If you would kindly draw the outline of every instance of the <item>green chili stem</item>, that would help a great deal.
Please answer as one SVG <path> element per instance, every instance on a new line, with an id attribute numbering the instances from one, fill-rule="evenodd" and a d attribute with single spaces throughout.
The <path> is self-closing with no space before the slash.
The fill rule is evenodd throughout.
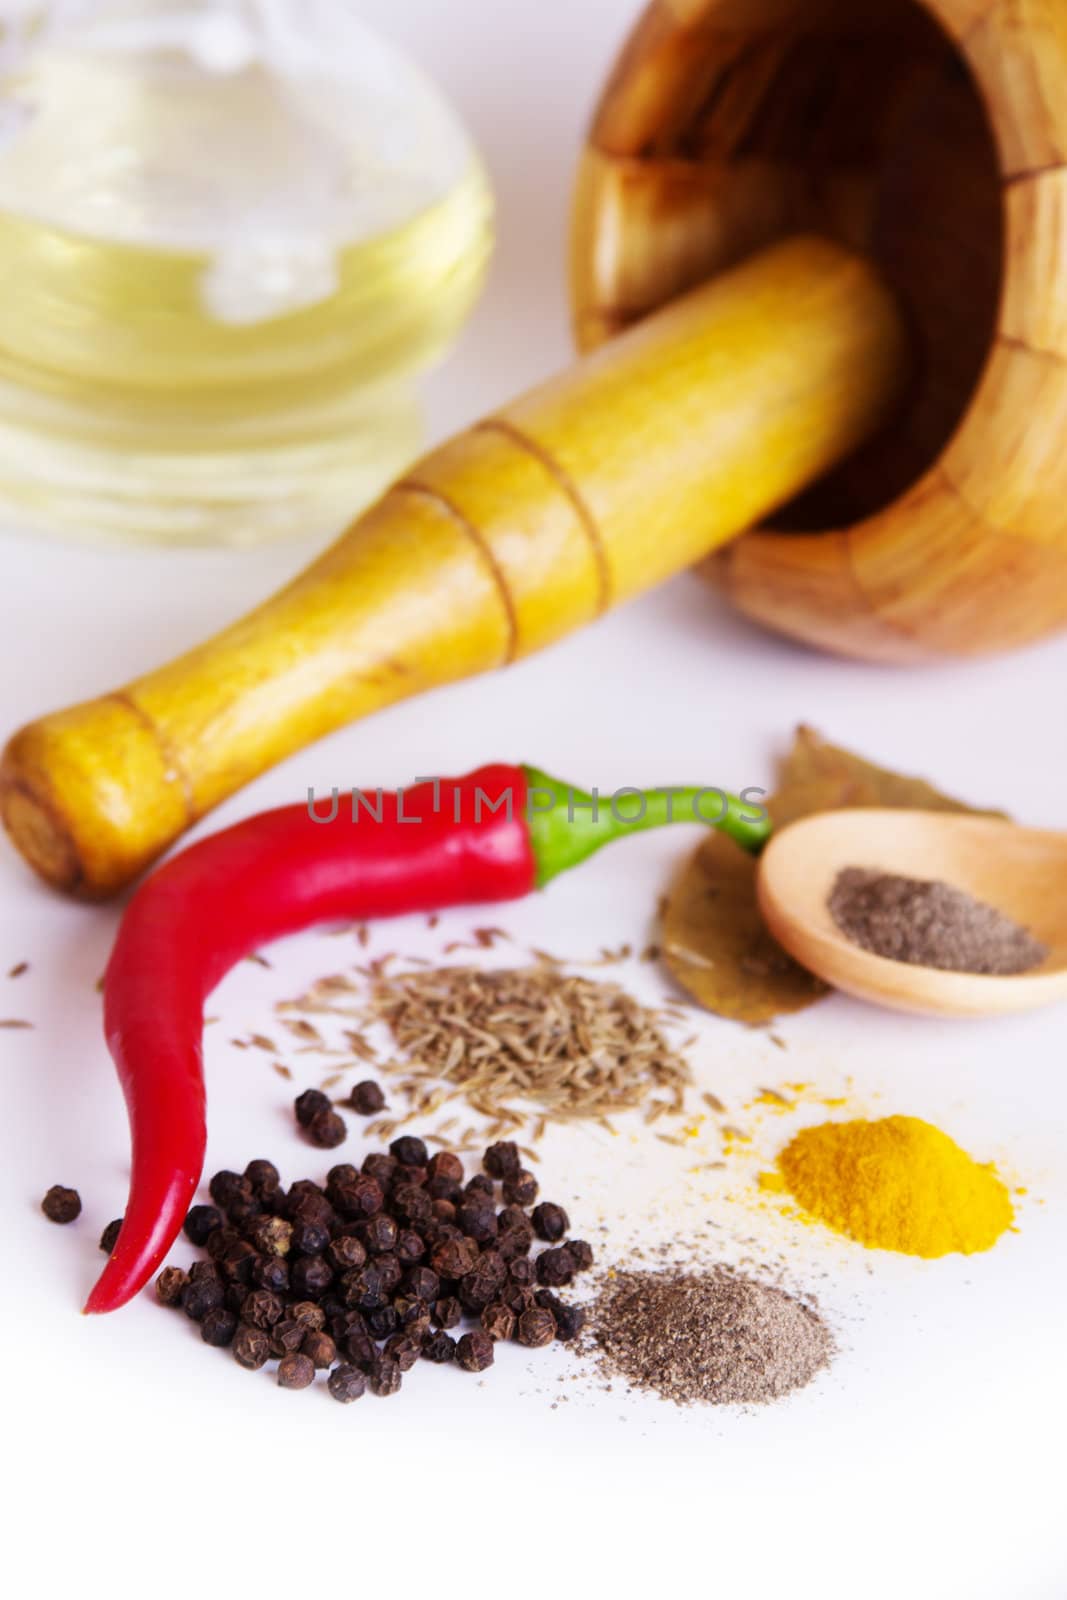
<path id="1" fill-rule="evenodd" d="M 747 850 L 758 853 L 770 836 L 771 822 L 760 806 L 719 789 L 686 787 L 651 790 L 628 789 L 596 797 L 533 768 L 524 767 L 528 788 L 528 825 L 531 844 L 537 863 L 537 882 L 539 887 L 585 860 L 607 843 L 627 835 L 677 823 L 701 823 L 718 828 Z"/>

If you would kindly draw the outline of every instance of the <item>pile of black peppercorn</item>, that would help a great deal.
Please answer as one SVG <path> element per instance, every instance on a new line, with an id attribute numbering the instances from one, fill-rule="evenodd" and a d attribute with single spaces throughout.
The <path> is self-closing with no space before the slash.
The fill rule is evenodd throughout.
<path id="1" fill-rule="evenodd" d="M 187 1271 L 168 1266 L 156 1282 L 160 1302 L 180 1308 L 199 1325 L 205 1343 L 230 1348 L 238 1364 L 253 1371 L 276 1359 L 278 1384 L 287 1388 L 307 1388 L 319 1370 L 328 1372 L 329 1394 L 347 1404 L 366 1392 L 392 1396 L 417 1359 L 456 1365 L 479 1374 L 494 1362 L 494 1341 L 510 1338 L 531 1349 L 578 1336 L 585 1313 L 555 1295 L 593 1264 L 593 1251 L 583 1240 L 567 1240 L 569 1221 L 561 1206 L 536 1202 L 539 1186 L 512 1142 L 497 1142 L 484 1153 L 484 1171 L 466 1180 L 462 1160 L 447 1151 L 430 1156 L 422 1139 L 405 1135 L 357 1167 L 346 1163 L 331 1168 L 324 1187 L 304 1179 L 284 1190 L 276 1167 L 267 1160 L 252 1161 L 243 1173 L 217 1172 L 209 1185 L 212 1204 L 193 1206 L 184 1224 L 187 1237 L 208 1253 Z M 504 1205 L 496 1208 L 499 1183 Z"/>

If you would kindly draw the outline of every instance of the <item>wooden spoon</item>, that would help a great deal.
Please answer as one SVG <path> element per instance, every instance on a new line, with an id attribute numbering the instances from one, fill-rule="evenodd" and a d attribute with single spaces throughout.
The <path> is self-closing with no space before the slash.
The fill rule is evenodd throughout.
<path id="1" fill-rule="evenodd" d="M 939 1016 L 986 1016 L 1041 1007 L 1067 997 L 1067 834 L 1023 828 L 1003 820 L 932 812 L 889 809 L 860 809 L 823 813 L 791 825 L 773 837 L 762 858 L 758 878 L 759 905 L 772 934 L 798 962 L 831 985 L 864 1000 L 902 1011 Z M 826 904 L 839 872 L 850 865 L 921 879 L 940 879 L 995 907 L 1026 928 L 1050 950 L 1041 967 L 1020 976 L 991 976 L 943 971 L 885 959 L 854 945 L 837 927 Z"/>

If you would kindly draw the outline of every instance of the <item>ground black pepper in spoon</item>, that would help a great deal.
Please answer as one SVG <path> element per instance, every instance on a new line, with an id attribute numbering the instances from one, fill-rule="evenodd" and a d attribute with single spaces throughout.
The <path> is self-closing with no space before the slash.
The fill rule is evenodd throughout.
<path id="1" fill-rule="evenodd" d="M 946 971 L 1003 976 L 1021 975 L 1040 966 L 1049 952 L 1033 935 L 999 910 L 942 881 L 910 878 L 855 866 L 844 869 L 837 876 L 827 904 L 835 922 L 848 939 L 869 952 L 894 961 Z"/>

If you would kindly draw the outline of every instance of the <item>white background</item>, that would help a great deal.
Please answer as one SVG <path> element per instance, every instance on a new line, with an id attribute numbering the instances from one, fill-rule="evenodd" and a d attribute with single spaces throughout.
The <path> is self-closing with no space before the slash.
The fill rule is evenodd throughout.
<path id="1" fill-rule="evenodd" d="M 124 1202 L 127 1141 L 123 1108 L 100 1033 L 95 989 L 118 913 L 70 906 L 36 885 L 6 844 L 0 847 L 0 973 L 28 958 L 30 974 L 0 983 L 0 1016 L 28 1017 L 33 1031 L 0 1033 L 4 1099 L 2 1453 L 10 1475 L 3 1560 L 12 1593 L 48 1594 L 68 1585 L 124 1593 L 320 1592 L 495 1593 L 649 1591 L 1028 1600 L 1067 1596 L 1062 1527 L 1062 1441 L 1067 1428 L 1064 1013 L 973 1026 L 909 1022 L 836 999 L 782 1027 L 790 1052 L 708 1017 L 692 1057 L 699 1076 L 756 1135 L 755 1151 L 718 1179 L 686 1170 L 719 1154 L 710 1128 L 695 1141 L 696 1157 L 643 1136 L 570 1133 L 546 1147 L 545 1184 L 607 1257 L 634 1238 L 682 1238 L 713 1222 L 725 1256 L 753 1261 L 817 1292 L 843 1346 L 838 1363 L 808 1392 L 758 1414 L 684 1412 L 568 1377 L 571 1357 L 508 1350 L 483 1383 L 422 1365 L 397 1399 L 345 1408 L 242 1373 L 147 1298 L 112 1319 L 82 1321 L 77 1309 L 102 1261 L 95 1238 Z M 299 756 L 232 801 L 208 828 L 321 786 L 407 782 L 415 772 L 460 771 L 491 758 L 526 759 L 584 783 L 764 783 L 796 720 L 973 799 L 1010 805 L 1023 820 L 1057 826 L 1067 814 L 1061 695 L 1067 638 L 1002 661 L 906 673 L 844 664 L 793 649 L 736 619 L 689 577 L 523 667 L 395 710 Z M 429 66 L 462 108 L 490 162 L 499 194 L 501 241 L 490 291 L 454 358 L 431 382 L 431 430 L 438 437 L 567 360 L 563 240 L 571 172 L 593 94 L 635 9 L 629 0 L 499 4 L 499 0 L 365 0 L 363 10 Z M 798 1077 L 867 1111 L 925 1115 L 1028 1189 L 1017 1232 L 986 1256 L 926 1263 L 861 1251 L 756 1203 L 753 1174 L 798 1119 L 754 1121 L 743 1104 L 757 1086 Z M 0 728 L 130 678 L 260 599 L 308 558 L 306 548 L 166 555 L 92 552 L 11 537 L 0 541 Z M 295 1140 L 283 1082 L 229 1038 L 270 1023 L 273 1002 L 357 956 L 346 941 L 315 935 L 272 951 L 273 970 L 244 967 L 220 991 L 208 1050 L 212 1169 L 270 1153 L 290 1180 L 328 1164 Z M 654 899 L 693 839 L 685 830 L 631 842 L 501 918 L 517 938 L 577 956 L 647 936 Z M 430 937 L 418 920 L 377 930 L 375 949 L 435 950 L 479 919 L 459 912 Z M 74 1229 L 51 1228 L 35 1208 L 51 1182 L 76 1184 L 87 1209 Z M 666 988 L 647 968 L 632 977 L 651 1000 Z M 322 1074 L 292 1057 L 302 1083 Z"/>

